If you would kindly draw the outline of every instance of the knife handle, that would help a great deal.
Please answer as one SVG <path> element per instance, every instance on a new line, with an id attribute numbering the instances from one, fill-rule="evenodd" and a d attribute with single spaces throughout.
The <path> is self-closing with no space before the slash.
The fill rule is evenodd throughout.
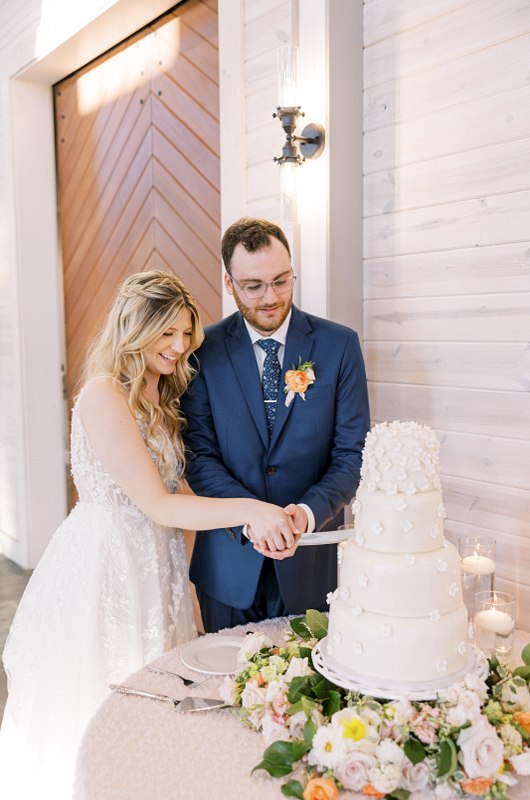
<path id="1" fill-rule="evenodd" d="M 128 687 L 123 685 L 112 684 L 108 687 L 113 691 L 129 695 L 144 697 L 166 702 L 169 701 L 177 705 L 179 701 L 166 695 L 154 693 Z"/>

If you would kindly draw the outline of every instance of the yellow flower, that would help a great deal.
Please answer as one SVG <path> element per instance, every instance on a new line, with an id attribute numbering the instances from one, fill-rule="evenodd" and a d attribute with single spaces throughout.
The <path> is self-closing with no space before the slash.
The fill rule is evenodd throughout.
<path id="1" fill-rule="evenodd" d="M 343 737 L 351 739 L 354 741 L 358 741 L 365 738 L 366 734 L 366 728 L 363 722 L 360 718 L 353 718 L 348 720 L 341 720 L 341 723 L 344 729 Z"/>

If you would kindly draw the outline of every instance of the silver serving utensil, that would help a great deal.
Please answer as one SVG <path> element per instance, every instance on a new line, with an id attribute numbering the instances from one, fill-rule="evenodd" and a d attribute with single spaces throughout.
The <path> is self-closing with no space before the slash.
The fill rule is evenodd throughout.
<path id="1" fill-rule="evenodd" d="M 220 699 L 206 698 L 187 696 L 181 700 L 165 695 L 132 688 L 122 685 L 112 684 L 108 687 L 113 691 L 132 696 L 138 696 L 165 702 L 172 702 L 176 711 L 183 712 L 190 712 L 205 711 L 223 708 L 231 706 Z"/>
<path id="2" fill-rule="evenodd" d="M 187 696 L 176 706 L 175 710 L 178 712 L 199 712 L 225 708 L 232 707 L 221 699 L 202 698 L 202 697 Z"/>
<path id="3" fill-rule="evenodd" d="M 186 678 L 182 676 L 178 673 L 161 667 L 147 665 L 146 667 L 147 671 L 157 674 L 167 675 L 179 678 L 183 683 L 187 687 L 199 685 L 210 677 L 210 675 L 198 681 L 191 679 Z"/>
<path id="4" fill-rule="evenodd" d="M 128 695 L 144 697 L 165 702 L 170 701 L 177 707 L 181 701 L 166 695 L 150 692 L 116 684 L 112 684 L 108 687 L 113 691 Z"/>

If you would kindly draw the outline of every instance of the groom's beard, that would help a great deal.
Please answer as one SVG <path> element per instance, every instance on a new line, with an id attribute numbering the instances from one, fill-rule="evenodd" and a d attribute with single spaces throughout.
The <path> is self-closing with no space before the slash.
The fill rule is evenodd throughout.
<path id="1" fill-rule="evenodd" d="M 276 302 L 267 304 L 263 303 L 255 307 L 250 307 L 245 304 L 235 289 L 232 295 L 241 314 L 252 327 L 259 332 L 268 334 L 272 333 L 278 329 L 286 318 L 292 306 L 292 294 L 288 295 L 286 300 L 285 296 L 277 297 Z"/>

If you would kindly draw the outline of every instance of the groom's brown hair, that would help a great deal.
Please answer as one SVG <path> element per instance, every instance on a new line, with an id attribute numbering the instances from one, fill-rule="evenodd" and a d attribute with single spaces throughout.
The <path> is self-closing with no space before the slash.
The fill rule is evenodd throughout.
<path id="1" fill-rule="evenodd" d="M 277 225 L 264 219 L 243 217 L 232 224 L 225 232 L 222 239 L 221 248 L 222 256 L 226 271 L 231 275 L 231 261 L 235 247 L 241 243 L 247 252 L 253 253 L 265 247 L 269 246 L 271 237 L 279 240 L 284 245 L 290 257 L 290 248 L 286 237 L 282 229 Z"/>

